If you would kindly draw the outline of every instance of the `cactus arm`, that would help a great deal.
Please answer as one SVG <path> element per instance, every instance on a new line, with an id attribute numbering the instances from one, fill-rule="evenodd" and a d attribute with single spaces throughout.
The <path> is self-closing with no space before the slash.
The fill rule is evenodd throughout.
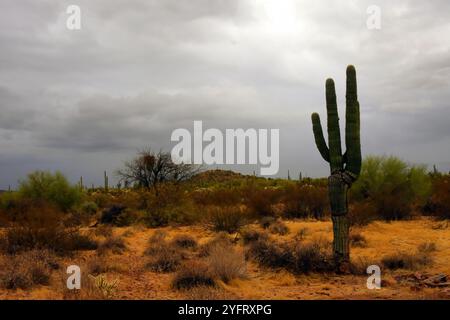
<path id="1" fill-rule="evenodd" d="M 332 173 L 336 171 L 342 170 L 342 156 L 341 143 L 339 122 L 334 81 L 331 79 L 326 80 L 326 93 L 327 115 L 327 124 L 329 145 L 330 163 L 330 167 Z"/>
<path id="2" fill-rule="evenodd" d="M 323 133 L 320 117 L 317 113 L 313 113 L 311 119 L 312 119 L 313 129 L 314 136 L 316 145 L 318 149 L 324 160 L 328 162 L 330 161 L 329 152 Z"/>
<path id="3" fill-rule="evenodd" d="M 346 103 L 346 135 L 347 161 L 346 170 L 353 174 L 355 179 L 359 176 L 361 169 L 361 156 L 360 133 L 360 120 L 359 103 L 357 97 L 357 87 L 356 72 L 354 66 L 348 66 L 347 71 Z"/>

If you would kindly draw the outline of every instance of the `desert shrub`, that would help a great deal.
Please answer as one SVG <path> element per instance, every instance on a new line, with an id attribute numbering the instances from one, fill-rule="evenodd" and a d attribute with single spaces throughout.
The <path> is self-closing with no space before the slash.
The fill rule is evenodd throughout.
<path id="1" fill-rule="evenodd" d="M 165 231 L 161 230 L 156 230 L 149 239 L 149 243 L 152 244 L 157 244 L 166 240 L 167 236 L 167 234 Z"/>
<path id="2" fill-rule="evenodd" d="M 191 196 L 196 204 L 202 206 L 235 206 L 239 205 L 242 201 L 242 190 L 238 188 L 229 188 L 225 189 L 221 188 L 222 189 L 202 190 L 197 190 L 191 193 Z"/>
<path id="3" fill-rule="evenodd" d="M 417 249 L 418 252 L 424 254 L 428 254 L 436 251 L 437 249 L 436 244 L 433 242 L 424 242 L 419 245 Z"/>
<path id="4" fill-rule="evenodd" d="M 283 194 L 282 201 L 284 205 L 283 215 L 289 218 L 309 218 L 322 219 L 325 215 L 326 210 L 328 207 L 328 195 L 326 187 L 309 185 L 310 184 L 295 184 L 297 185 L 288 186 Z"/>
<path id="5" fill-rule="evenodd" d="M 367 200 L 360 201 L 350 204 L 348 214 L 349 222 L 351 226 L 365 226 L 369 224 L 373 221 L 377 219 L 378 215 L 377 214 L 377 210 L 375 206 L 371 200 L 367 199 Z"/>
<path id="6" fill-rule="evenodd" d="M 415 270 L 420 268 L 431 264 L 432 260 L 428 252 L 417 252 L 413 254 L 400 252 L 401 253 L 397 253 L 383 257 L 381 261 L 384 267 L 391 270 L 402 269 L 408 269 Z"/>
<path id="7" fill-rule="evenodd" d="M 41 250 L 33 250 L 9 257 L 7 260 L 2 262 L 0 268 L 0 287 L 7 289 L 28 289 L 36 285 L 49 285 L 50 281 L 51 271 L 59 268 L 59 264 L 54 256 L 49 251 Z"/>
<path id="8" fill-rule="evenodd" d="M 83 203 L 82 203 L 80 208 L 82 212 L 86 214 L 91 216 L 96 214 L 98 210 L 98 207 L 96 203 L 92 201 L 88 201 Z"/>
<path id="9" fill-rule="evenodd" d="M 206 263 L 202 261 L 188 261 L 182 265 L 178 272 L 175 275 L 172 281 L 172 286 L 177 289 L 190 289 L 196 287 L 208 286 L 210 287 L 215 286 L 215 282 Z"/>
<path id="10" fill-rule="evenodd" d="M 242 241 L 243 239 L 244 244 L 248 244 L 255 241 L 266 239 L 268 239 L 268 237 L 267 233 L 257 230 L 253 228 L 248 228 L 241 231 Z"/>
<path id="11" fill-rule="evenodd" d="M 293 238 L 297 241 L 303 241 L 309 233 L 310 232 L 308 228 L 304 227 L 300 229 L 299 229 Z"/>
<path id="12" fill-rule="evenodd" d="M 229 233 L 237 232 L 246 222 L 246 216 L 242 209 L 238 207 L 225 207 L 211 206 L 207 208 L 207 215 L 209 223 L 214 231 L 225 231 Z"/>
<path id="13" fill-rule="evenodd" d="M 196 248 L 197 246 L 197 241 L 192 236 L 186 234 L 182 235 L 176 235 L 172 241 L 173 244 L 181 248 Z"/>
<path id="14" fill-rule="evenodd" d="M 53 173 L 42 171 L 37 171 L 29 174 L 26 180 L 20 182 L 18 194 L 23 198 L 39 201 L 45 201 L 56 206 L 63 211 L 67 211 L 76 205 L 81 201 L 81 193 L 79 187 L 70 185 L 65 176 L 59 172 Z"/>
<path id="15" fill-rule="evenodd" d="M 184 258 L 184 255 L 180 248 L 175 245 L 166 241 L 166 234 L 163 232 L 155 232 L 152 236 L 149 241 L 149 245 L 145 252 L 149 257 L 146 267 L 148 269 L 155 272 L 172 272 L 176 270 L 181 263 Z"/>
<path id="16" fill-rule="evenodd" d="M 262 217 L 259 221 L 260 226 L 265 229 L 268 229 L 272 223 L 273 223 L 278 220 L 274 217 L 270 216 L 264 216 L 266 217 Z"/>
<path id="17" fill-rule="evenodd" d="M 93 230 L 93 234 L 96 236 L 105 237 L 105 238 L 110 237 L 113 235 L 113 228 L 109 225 L 97 225 Z"/>
<path id="18" fill-rule="evenodd" d="M 112 263 L 110 259 L 106 258 L 103 256 L 97 255 L 93 255 L 87 260 L 86 267 L 87 273 L 95 276 L 106 273 L 111 272 L 119 272 L 123 270 L 122 266 L 121 265 Z"/>
<path id="19" fill-rule="evenodd" d="M 212 249 L 216 246 L 226 246 L 234 244 L 226 232 L 220 232 L 213 238 L 206 243 L 199 247 L 199 256 L 201 257 L 205 257 L 209 256 Z"/>
<path id="20" fill-rule="evenodd" d="M 268 216 L 274 216 L 275 214 L 274 206 L 279 202 L 281 193 L 279 189 L 258 189 L 250 187 L 246 193 L 245 203 L 249 212 L 249 214 L 255 217 Z"/>
<path id="21" fill-rule="evenodd" d="M 439 218 L 444 219 L 450 219 L 450 175 L 445 176 L 440 176 L 434 179 L 433 183 L 432 194 L 429 198 L 423 209 L 424 212 L 430 215 L 433 215 Z"/>
<path id="22" fill-rule="evenodd" d="M 274 234 L 283 235 L 285 235 L 289 233 L 289 229 L 285 223 L 283 221 L 279 220 L 278 220 L 269 227 L 269 231 Z"/>
<path id="23" fill-rule="evenodd" d="M 265 240 L 258 240 L 250 244 L 247 253 L 248 257 L 252 258 L 262 266 L 273 268 L 283 268 L 294 273 L 325 272 L 331 271 L 334 267 L 331 253 L 326 249 L 331 246 L 321 241 L 307 243 L 287 242 L 281 242 Z"/>
<path id="24" fill-rule="evenodd" d="M 107 252 L 111 252 L 115 254 L 120 254 L 127 249 L 126 243 L 122 237 L 114 236 L 113 235 L 108 237 L 102 242 L 100 244 L 98 247 L 98 254 L 104 254 Z"/>
<path id="25" fill-rule="evenodd" d="M 36 205 L 16 220 L 7 230 L 2 241 L 4 245 L 4 249 L 11 254 L 22 251 L 34 249 L 49 249 L 61 253 L 76 250 L 94 250 L 97 246 L 96 242 L 85 235 L 81 235 L 77 228 L 66 228 L 58 210 L 48 205 Z"/>
<path id="26" fill-rule="evenodd" d="M 375 207 L 377 212 L 383 219 L 390 220 L 396 220 L 410 218 L 414 204 L 424 202 L 430 191 L 431 183 L 424 167 L 418 166 L 410 166 L 398 158 L 392 157 L 382 157 L 372 156 L 366 158 L 363 162 L 360 176 L 351 189 L 351 198 L 360 201 L 366 199 L 371 201 Z"/>
<path id="27" fill-rule="evenodd" d="M 247 252 L 247 256 L 252 258 L 261 265 L 266 267 L 273 268 L 284 268 L 292 265 L 293 259 L 293 252 L 287 247 L 287 243 L 282 243 L 274 241 L 269 241 L 269 239 L 260 239 L 251 243 L 250 244 Z"/>
<path id="28" fill-rule="evenodd" d="M 83 279 L 83 284 L 80 290 L 70 290 L 66 288 L 65 280 L 63 284 L 63 300 L 102 300 L 113 299 L 116 294 L 118 281 L 116 280 L 112 281 L 108 281 L 105 276 L 101 275 L 95 276 L 89 275 Z"/>
<path id="29" fill-rule="evenodd" d="M 326 249 L 332 246 L 330 246 L 321 241 L 317 241 L 310 243 L 299 243 L 294 245 L 293 252 L 292 266 L 288 266 L 288 269 L 290 269 L 295 273 L 325 272 L 328 272 L 334 270 L 334 266 L 332 257 L 331 253 Z"/>
<path id="30" fill-rule="evenodd" d="M 424 255 L 420 255 L 420 256 L 403 253 L 398 253 L 400 254 L 396 254 L 384 257 L 382 260 L 382 264 L 387 268 L 391 270 L 402 269 L 416 269 L 423 266 L 429 264 L 428 257 Z"/>
<path id="31" fill-rule="evenodd" d="M 355 231 L 351 231 L 349 237 L 349 241 L 351 246 L 356 247 L 366 247 L 367 245 L 367 241 L 365 237 L 360 233 Z"/>
<path id="32" fill-rule="evenodd" d="M 243 253 L 236 250 L 233 246 L 229 245 L 216 245 L 211 248 L 210 253 L 208 257 L 208 261 L 209 269 L 211 273 L 212 277 L 219 279 L 227 283 L 233 279 L 237 278 L 241 278 L 245 277 L 246 271 L 246 265 L 245 258 Z"/>

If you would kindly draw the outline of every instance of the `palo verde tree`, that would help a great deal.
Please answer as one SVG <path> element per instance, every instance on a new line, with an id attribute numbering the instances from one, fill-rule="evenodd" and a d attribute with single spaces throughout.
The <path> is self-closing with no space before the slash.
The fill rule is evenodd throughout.
<path id="1" fill-rule="evenodd" d="M 347 66 L 347 73 L 346 100 L 346 123 L 345 132 L 346 152 L 342 154 L 339 122 L 334 81 L 331 79 L 326 80 L 326 99 L 327 115 L 328 147 L 323 134 L 319 116 L 316 112 L 312 114 L 312 118 L 313 130 L 316 144 L 319 151 L 325 161 L 329 162 L 331 174 L 328 179 L 329 198 L 330 202 L 333 226 L 333 248 L 335 261 L 339 269 L 348 264 L 350 260 L 349 251 L 349 227 L 347 195 L 347 191 L 359 176 L 361 169 L 360 121 L 359 103 L 357 97 L 356 69 L 352 66 Z"/>

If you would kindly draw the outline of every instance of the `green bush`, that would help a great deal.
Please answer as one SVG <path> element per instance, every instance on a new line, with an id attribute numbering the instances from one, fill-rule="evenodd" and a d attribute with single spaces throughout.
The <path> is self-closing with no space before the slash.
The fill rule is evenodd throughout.
<path id="1" fill-rule="evenodd" d="M 66 212 L 74 206 L 80 203 L 81 197 L 81 192 L 79 188 L 70 184 L 64 175 L 59 172 L 53 173 L 42 171 L 36 171 L 29 174 L 26 180 L 20 182 L 19 189 L 19 193 L 20 197 L 38 201 L 45 201 L 56 206 L 60 209 Z"/>
<path id="2" fill-rule="evenodd" d="M 424 166 L 412 166 L 399 159 L 394 157 L 378 156 L 369 156 L 363 162 L 360 176 L 356 183 L 351 187 L 351 199 L 359 201 L 370 201 L 374 206 L 378 215 L 387 220 L 397 220 L 411 217 L 412 211 L 414 204 L 420 204 L 424 202 L 429 194 L 431 189 L 431 182 Z"/>

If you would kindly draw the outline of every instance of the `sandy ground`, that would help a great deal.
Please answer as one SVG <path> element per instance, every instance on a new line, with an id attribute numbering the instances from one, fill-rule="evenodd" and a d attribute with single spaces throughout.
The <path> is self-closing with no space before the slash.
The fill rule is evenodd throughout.
<path id="1" fill-rule="evenodd" d="M 366 284 L 367 276 L 324 274 L 294 275 L 286 271 L 264 269 L 249 261 L 247 268 L 247 275 L 245 279 L 234 280 L 227 284 L 219 283 L 220 289 L 212 293 L 189 291 L 178 291 L 171 288 L 172 273 L 164 274 L 151 272 L 144 268 L 146 258 L 143 253 L 148 244 L 148 240 L 155 230 L 137 226 L 113 229 L 116 235 L 124 235 L 128 248 L 123 254 L 110 254 L 107 259 L 118 266 L 115 270 L 106 274 L 108 280 L 117 280 L 117 289 L 114 295 L 115 299 L 179 299 L 194 298 L 279 299 L 434 299 L 450 299 L 450 287 L 438 288 L 414 288 L 407 284 L 396 281 L 395 277 L 406 274 L 423 273 L 434 275 L 441 273 L 450 275 L 450 227 L 444 223 L 424 218 L 417 220 L 387 223 L 383 222 L 375 222 L 366 227 L 355 229 L 367 239 L 367 245 L 363 247 L 353 247 L 351 253 L 353 260 L 366 259 L 370 261 L 378 261 L 384 256 L 398 252 L 414 253 L 419 245 L 425 242 L 433 242 L 438 250 L 431 253 L 433 264 L 420 270 L 412 270 L 382 271 L 383 288 L 376 290 L 368 290 Z M 55 274 L 50 286 L 37 287 L 30 290 L 0 290 L 0 299 L 62 299 L 65 264 L 83 265 L 93 252 L 84 252 L 70 258 L 64 258 L 63 269 Z M 332 229 L 331 222 L 315 221 L 286 221 L 291 233 L 283 237 L 292 237 L 301 229 L 306 229 L 306 239 L 323 238 L 331 240 Z M 184 233 L 194 236 L 201 244 L 214 237 L 214 233 L 200 226 L 191 227 L 171 227 L 163 228 L 171 236 Z"/>

